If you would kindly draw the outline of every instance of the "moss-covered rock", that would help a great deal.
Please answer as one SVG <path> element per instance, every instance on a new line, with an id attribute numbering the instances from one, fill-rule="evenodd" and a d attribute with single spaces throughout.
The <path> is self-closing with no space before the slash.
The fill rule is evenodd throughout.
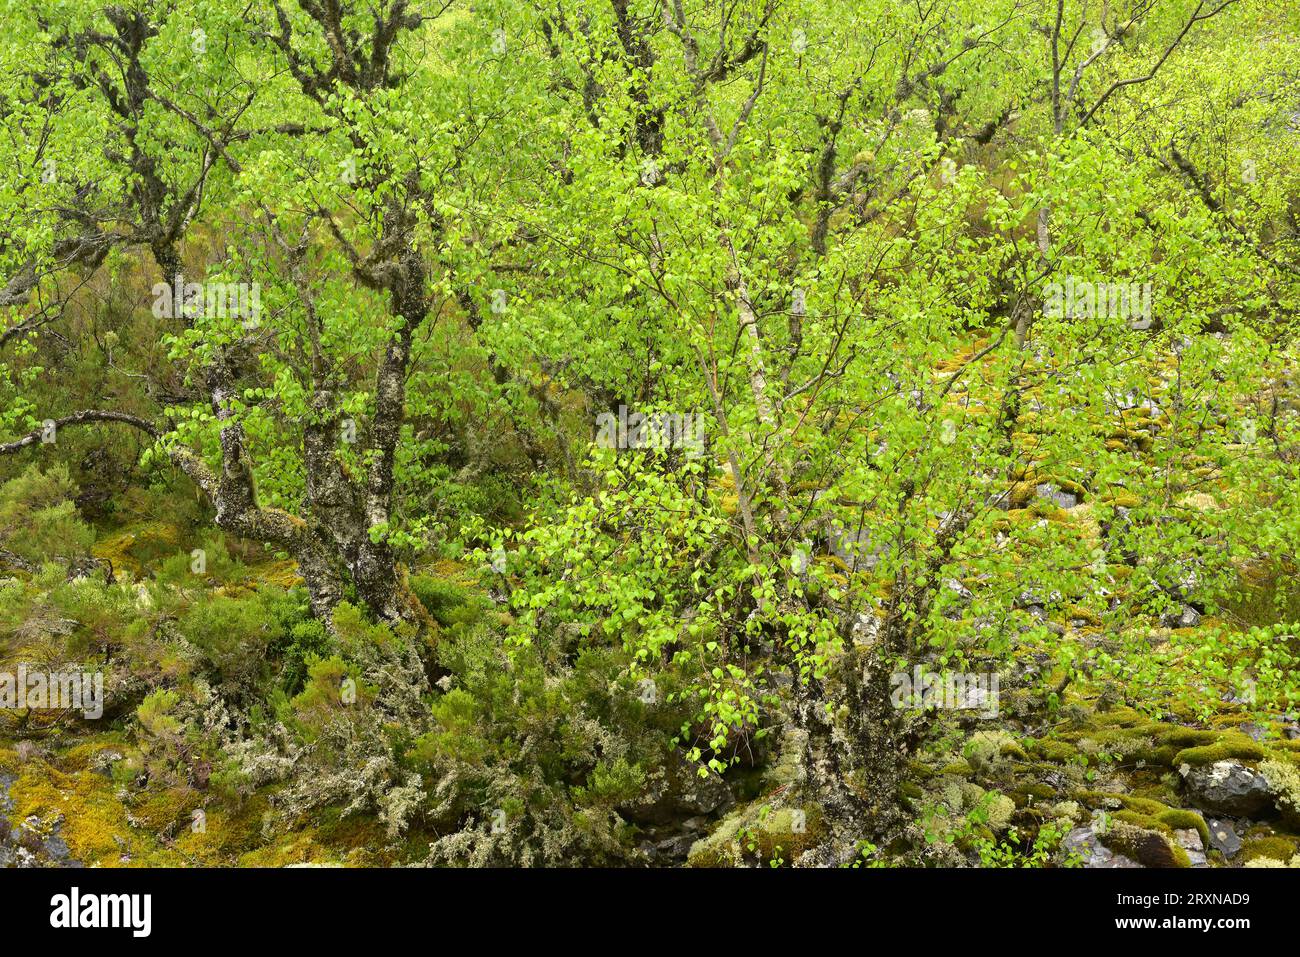
<path id="1" fill-rule="evenodd" d="M 1110 849 L 1148 867 L 1190 867 L 1190 861 L 1186 852 L 1163 833 L 1141 827 L 1121 817 L 1125 812 L 1118 812 L 1116 819 L 1099 836 L 1101 843 Z"/>
<path id="2" fill-rule="evenodd" d="M 1264 777 L 1273 796 L 1274 805 L 1285 821 L 1291 827 L 1300 828 L 1300 771 L 1293 762 L 1276 758 L 1270 758 L 1259 765 L 1259 771 Z"/>
<path id="3" fill-rule="evenodd" d="M 816 845 L 825 832 L 821 811 L 814 806 L 804 808 L 797 805 L 774 806 L 763 802 L 753 802 L 734 811 L 722 820 L 710 835 L 694 843 L 688 855 L 687 864 L 694 867 L 719 867 L 788 864 L 796 862 L 800 854 Z"/>

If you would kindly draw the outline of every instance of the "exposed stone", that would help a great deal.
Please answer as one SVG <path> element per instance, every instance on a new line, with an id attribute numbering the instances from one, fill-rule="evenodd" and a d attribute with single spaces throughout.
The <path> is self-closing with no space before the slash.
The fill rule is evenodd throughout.
<path id="1" fill-rule="evenodd" d="M 1231 823 L 1220 819 L 1211 819 L 1208 823 L 1211 845 L 1227 858 L 1232 858 L 1241 850 L 1242 842 L 1235 829 Z"/>
<path id="2" fill-rule="evenodd" d="M 1101 843 L 1100 834 L 1107 825 L 1105 817 L 1098 813 L 1094 815 L 1091 821 L 1086 825 L 1072 829 L 1062 841 L 1062 849 L 1068 855 L 1074 855 L 1078 857 L 1083 867 L 1089 869 L 1099 869 L 1137 868 L 1141 866 L 1138 862 L 1112 850 Z"/>
<path id="3" fill-rule="evenodd" d="M 1193 802 L 1196 806 L 1213 812 L 1247 817 L 1258 813 L 1271 805 L 1271 793 L 1266 777 L 1238 761 L 1226 760 L 1216 762 L 1205 767 L 1182 766 L 1179 770 Z"/>
<path id="4" fill-rule="evenodd" d="M 666 770 L 649 778 L 637 801 L 619 808 L 632 822 L 648 825 L 667 825 L 687 817 L 712 814 L 731 804 L 730 790 L 720 777 L 712 773 L 702 778 L 683 760 L 679 758 L 673 761 Z"/>
<path id="5" fill-rule="evenodd" d="M 879 634 L 882 622 L 878 615 L 868 612 L 856 615 L 851 631 L 851 640 L 856 644 L 869 644 L 875 641 Z"/>
<path id="6" fill-rule="evenodd" d="M 1202 615 L 1189 605 L 1182 605 L 1179 609 L 1163 617 L 1162 624 L 1167 627 L 1174 628 L 1194 628 L 1200 623 Z"/>
<path id="7" fill-rule="evenodd" d="M 973 597 L 973 593 L 958 580 L 954 578 L 949 578 L 944 583 L 945 587 L 950 591 L 954 593 L 963 601 L 968 601 Z"/>
<path id="8" fill-rule="evenodd" d="M 1175 842 L 1186 851 L 1191 867 L 1204 867 L 1208 866 L 1205 849 L 1199 832 L 1193 828 L 1186 829 L 1175 829 L 1174 834 Z"/>
<path id="9" fill-rule="evenodd" d="M 1079 504 L 1079 498 L 1074 494 L 1063 490 L 1051 483 L 1041 483 L 1036 486 L 1035 492 L 1039 498 L 1051 502 L 1061 508 L 1070 510 Z"/>

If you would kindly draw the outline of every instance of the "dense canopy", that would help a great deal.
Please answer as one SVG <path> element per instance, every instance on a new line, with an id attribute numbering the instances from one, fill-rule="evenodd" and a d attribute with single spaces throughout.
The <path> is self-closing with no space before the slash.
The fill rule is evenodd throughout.
<path id="1" fill-rule="evenodd" d="M 1288 863 L 1300 844 L 1300 585 L 1300 350 L 1300 8 L 1270 0 L 842 0 L 0 0 L 0 632 L 0 796 L 41 838 L 12 846 L 0 828 L 0 860 L 162 864 L 1094 865 L 1121 855 L 1144 864 Z M 102 681 L 98 709 L 32 697 L 35 674 Z"/>

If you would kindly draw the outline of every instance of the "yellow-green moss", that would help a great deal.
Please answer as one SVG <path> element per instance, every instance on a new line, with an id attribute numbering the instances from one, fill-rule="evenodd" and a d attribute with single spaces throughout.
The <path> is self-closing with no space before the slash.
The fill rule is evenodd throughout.
<path id="1" fill-rule="evenodd" d="M 43 762 L 27 763 L 10 789 L 10 796 L 14 803 L 13 820 L 20 821 L 32 815 L 51 826 L 57 821 L 61 822 L 60 832 L 75 860 L 86 865 L 117 866 L 123 853 L 128 853 L 133 841 L 125 810 L 112 791 L 110 782 L 101 775 L 88 771 L 65 774 Z"/>
<path id="2" fill-rule="evenodd" d="M 1104 846 L 1146 866 L 1156 867 L 1160 866 L 1185 868 L 1190 866 L 1190 860 L 1185 850 L 1160 831 L 1144 828 L 1124 819 L 1125 812 L 1120 812 L 1115 815 L 1116 820 L 1099 836 L 1099 840 Z"/>
<path id="3" fill-rule="evenodd" d="M 1283 862 L 1289 861 L 1296 852 L 1297 846 L 1295 841 L 1281 836 L 1272 836 L 1252 838 L 1244 843 L 1241 852 L 1241 859 L 1245 864 L 1258 858 L 1268 858 Z"/>
<path id="4" fill-rule="evenodd" d="M 1037 783 L 1029 783 L 1012 790 L 1009 795 L 1019 809 L 1038 802 L 1050 801 L 1057 796 L 1057 789 L 1045 784 Z"/>
<path id="5" fill-rule="evenodd" d="M 1176 767 L 1183 765 L 1202 766 L 1230 759 L 1263 760 L 1268 754 L 1258 742 L 1238 733 L 1231 733 L 1223 738 L 1211 744 L 1186 748 L 1177 752 L 1171 763 Z"/>
<path id="6" fill-rule="evenodd" d="M 1142 829 L 1155 831 L 1172 838 L 1174 830 L 1194 829 L 1199 834 L 1204 848 L 1210 848 L 1209 829 L 1201 815 L 1194 811 L 1170 807 L 1158 800 L 1134 795 L 1091 791 L 1080 791 L 1075 796 L 1076 800 L 1092 808 L 1113 808 L 1117 804 L 1123 809 L 1113 812 L 1114 817 Z"/>
<path id="7" fill-rule="evenodd" d="M 299 864 L 332 864 L 336 862 L 327 849 L 317 843 L 315 830 L 303 831 L 299 830 L 282 836 L 269 845 L 244 854 L 239 859 L 238 864 L 242 867 L 272 867 L 276 868 Z"/>
<path id="8" fill-rule="evenodd" d="M 788 863 L 820 840 L 824 830 L 821 813 L 816 807 L 803 808 L 787 806 L 773 809 L 769 804 L 754 802 L 730 813 L 709 836 L 696 842 L 689 852 L 688 865 L 695 867 L 725 867 L 748 863 L 767 864 L 778 858 Z M 796 831 L 796 823 L 802 816 L 802 828 Z"/>
<path id="9" fill-rule="evenodd" d="M 150 789 L 131 807 L 131 815 L 140 825 L 156 833 L 168 831 L 182 824 L 187 827 L 191 825 L 193 811 L 199 807 L 199 793 L 188 787 Z"/>
<path id="10" fill-rule="evenodd" d="M 1036 755 L 1046 760 L 1058 763 L 1069 763 L 1077 760 L 1079 753 L 1077 747 L 1070 743 L 1055 739 L 1035 739 L 1030 746 Z"/>

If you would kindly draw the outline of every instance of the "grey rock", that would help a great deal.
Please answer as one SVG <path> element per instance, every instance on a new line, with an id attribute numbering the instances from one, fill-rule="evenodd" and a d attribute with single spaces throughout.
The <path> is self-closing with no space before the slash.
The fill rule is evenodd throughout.
<path id="1" fill-rule="evenodd" d="M 1104 846 L 1100 841 L 1099 836 L 1107 826 L 1107 818 L 1095 811 L 1092 819 L 1087 825 L 1073 828 L 1062 841 L 1062 847 L 1066 854 L 1077 855 L 1085 869 L 1104 869 L 1137 868 L 1142 866 L 1137 862 Z"/>
<path id="2" fill-rule="evenodd" d="M 1204 845 L 1198 831 L 1192 828 L 1186 829 L 1175 829 L 1174 834 L 1175 842 L 1184 849 L 1187 854 L 1192 867 L 1204 867 L 1208 866 Z"/>
<path id="3" fill-rule="evenodd" d="M 874 548 L 871 545 L 872 538 L 869 530 L 850 530 L 838 522 L 831 522 L 826 531 L 826 540 L 828 551 L 843 561 L 853 569 L 862 568 L 873 570 L 879 563 L 881 557 L 890 554 L 888 543 Z"/>
<path id="4" fill-rule="evenodd" d="M 1214 763 L 1206 767 L 1192 767 L 1185 764 L 1179 769 L 1193 803 L 1200 808 L 1216 813 L 1247 817 L 1258 813 L 1271 805 L 1271 792 L 1265 777 L 1238 761 L 1227 760 Z"/>
<path id="5" fill-rule="evenodd" d="M 1062 598 L 1061 591 L 1053 590 L 1049 593 L 1044 595 L 1034 590 L 1030 589 L 1021 592 L 1013 603 L 1013 607 L 1027 609 L 1037 608 L 1041 611 L 1046 605 L 1060 602 Z"/>
<path id="6" fill-rule="evenodd" d="M 1212 819 L 1207 822 L 1212 847 L 1216 849 L 1226 858 L 1232 858 L 1241 850 L 1242 842 L 1235 829 L 1231 823 L 1218 819 Z"/>
<path id="7" fill-rule="evenodd" d="M 1050 483 L 1043 483 L 1036 486 L 1035 492 L 1039 498 L 1052 502 L 1059 507 L 1065 509 L 1071 509 L 1079 505 L 1079 498 L 1074 494 L 1065 491 Z"/>
<path id="8" fill-rule="evenodd" d="M 1174 628 L 1190 628 L 1195 627 L 1201 622 L 1201 614 L 1189 605 L 1183 605 L 1180 609 L 1163 617 L 1162 624 L 1167 627 Z"/>
<path id="9" fill-rule="evenodd" d="M 956 594 L 962 601 L 968 601 L 973 597 L 973 593 L 958 580 L 954 578 L 949 578 L 944 583 L 946 588 Z"/>
<path id="10" fill-rule="evenodd" d="M 685 861 L 693 845 L 703 832 L 687 831 L 657 840 L 643 842 L 639 849 L 655 864 L 673 864 Z"/>
<path id="11" fill-rule="evenodd" d="M 870 644 L 875 641 L 879 634 L 882 623 L 881 617 L 868 612 L 857 615 L 854 621 L 851 631 L 851 639 L 854 644 Z"/>

